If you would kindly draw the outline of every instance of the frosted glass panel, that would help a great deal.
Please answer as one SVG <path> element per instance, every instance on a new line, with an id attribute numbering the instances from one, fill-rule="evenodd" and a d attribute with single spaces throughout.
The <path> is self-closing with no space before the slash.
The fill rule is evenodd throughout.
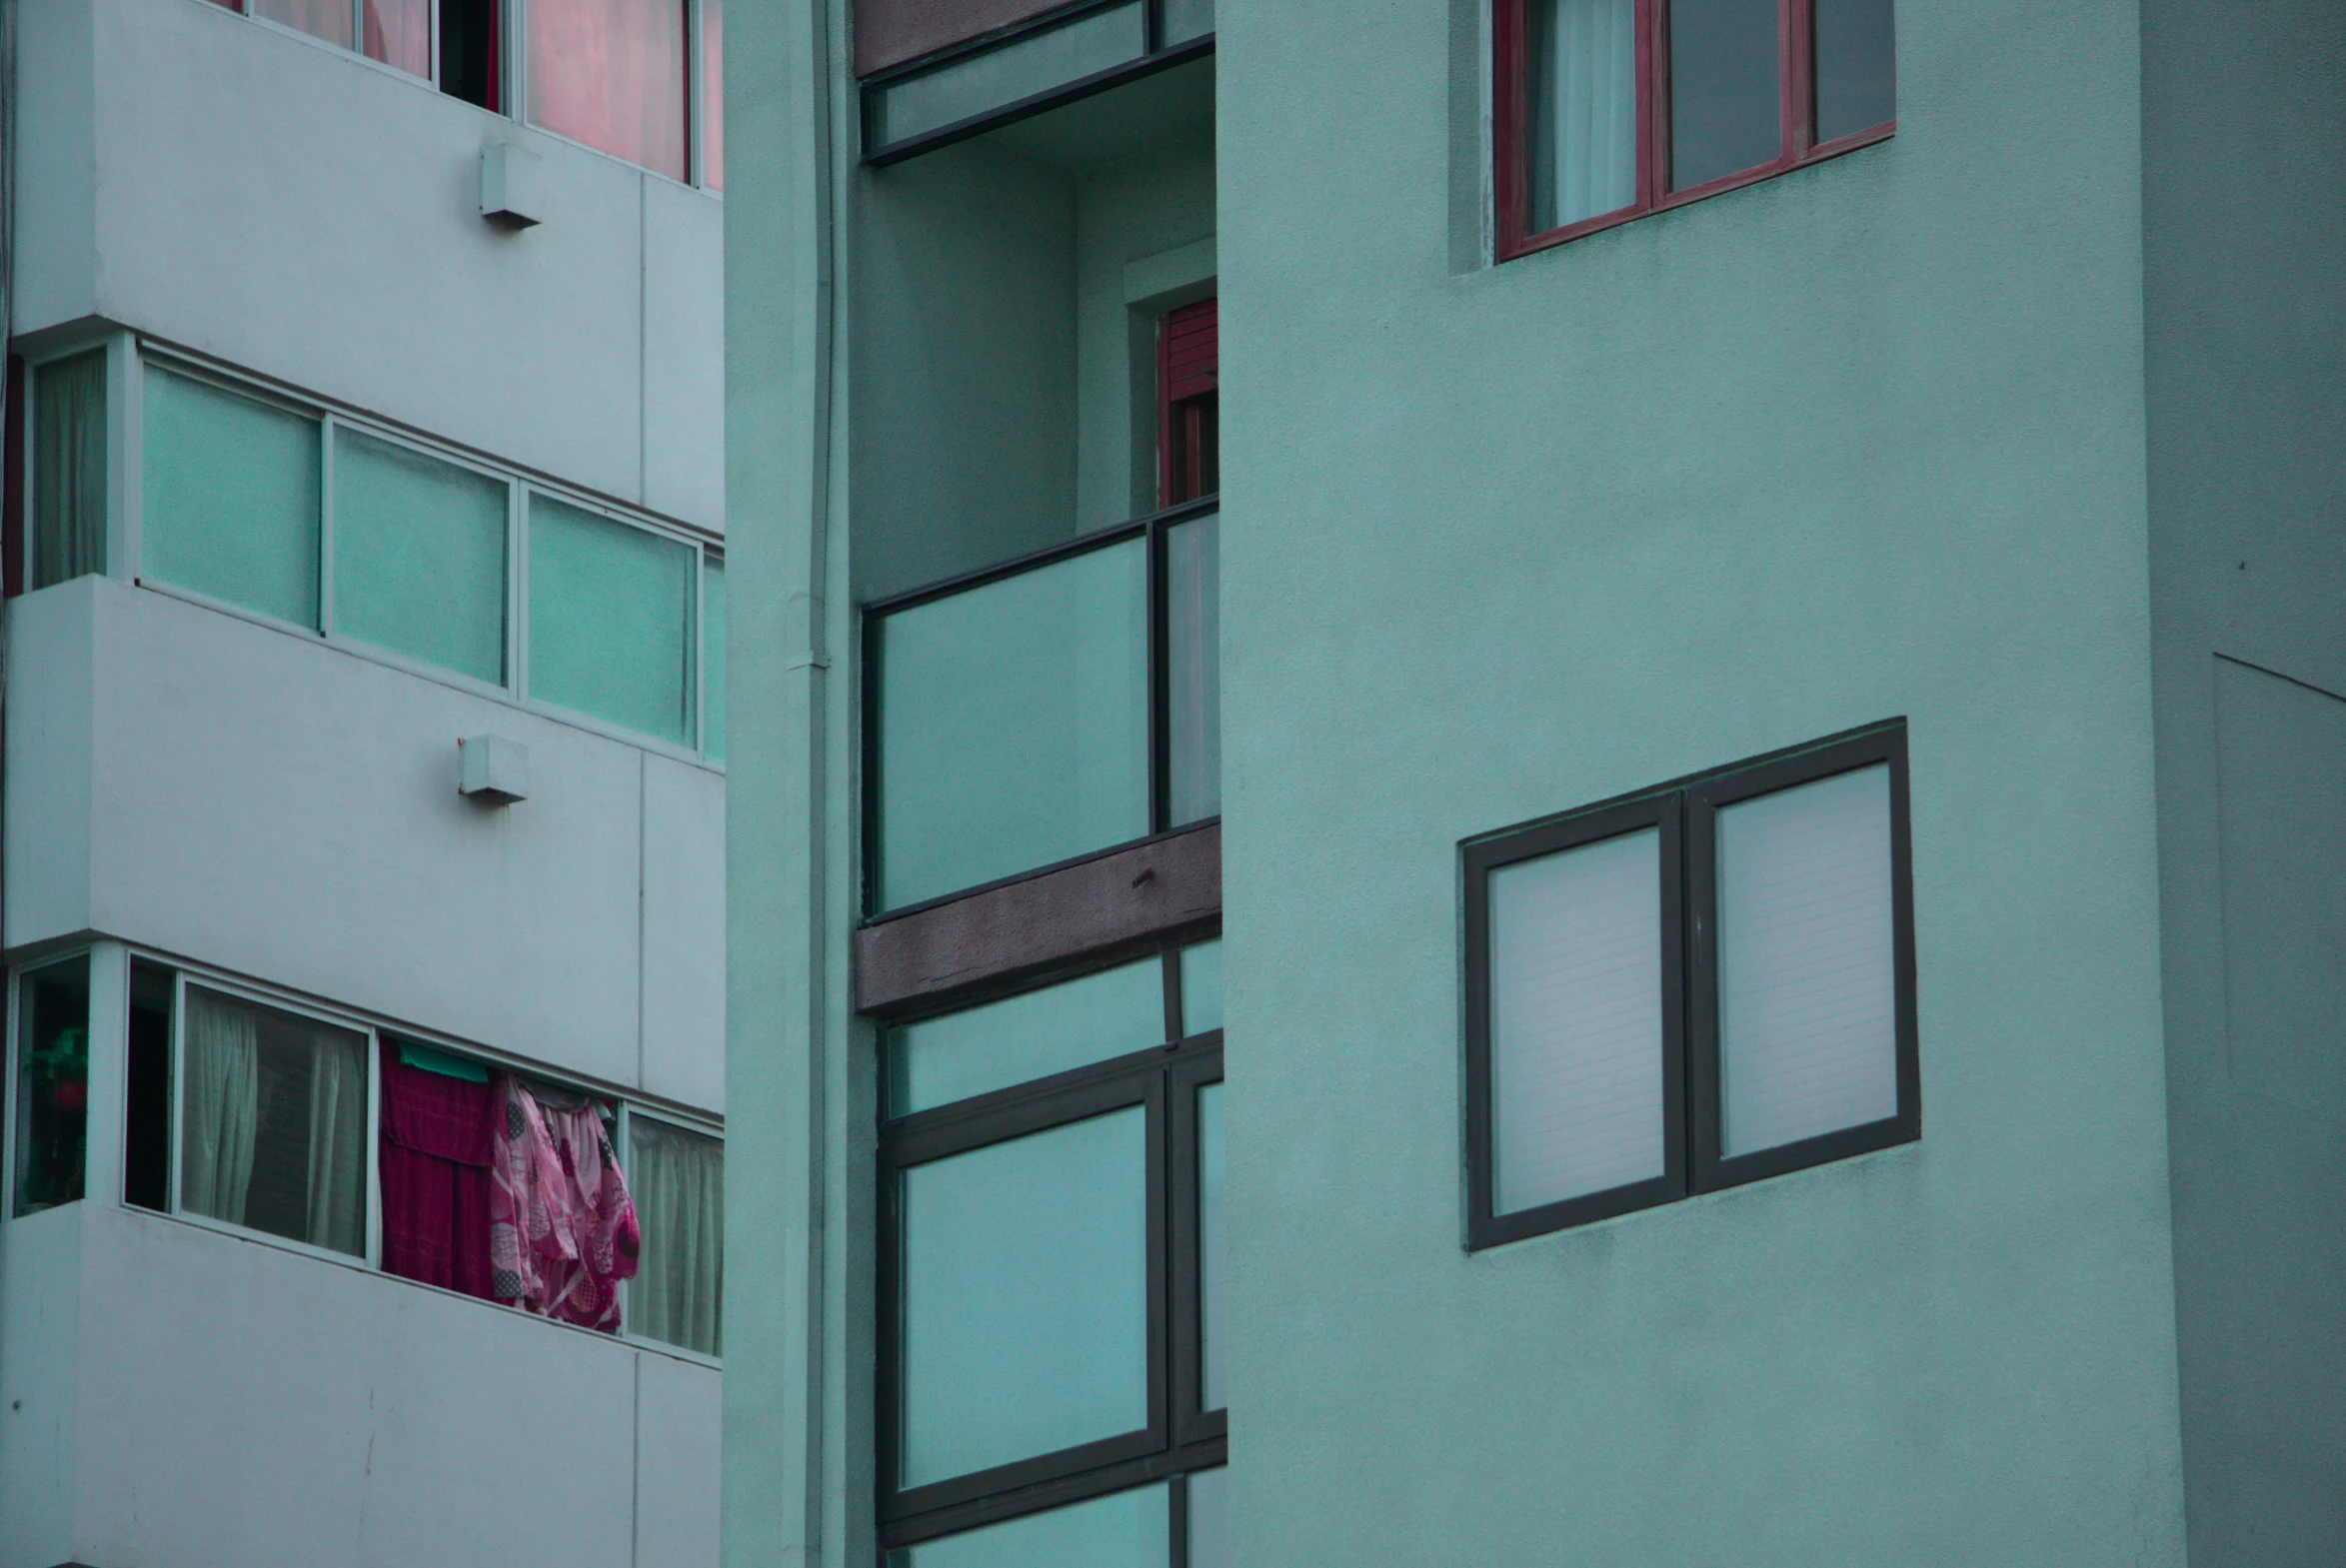
<path id="1" fill-rule="evenodd" d="M 1191 1474 L 1187 1479 L 1188 1568 L 1230 1568 L 1228 1525 L 1228 1472 L 1224 1467 Z"/>
<path id="2" fill-rule="evenodd" d="M 1136 538 L 884 618 L 881 627 L 881 905 L 904 906 L 1142 836 L 1149 830 L 1147 542 Z"/>
<path id="3" fill-rule="evenodd" d="M 31 575 L 28 587 L 35 590 L 106 569 L 107 456 L 106 355 L 102 349 L 37 367 L 34 372 Z"/>
<path id="4" fill-rule="evenodd" d="M 1659 833 L 1649 828 L 1496 869 L 1488 876 L 1490 1045 L 1495 1210 L 1503 1214 L 1664 1175 Z"/>
<path id="5" fill-rule="evenodd" d="M 693 744 L 692 665 L 696 554 L 683 544 L 540 496 L 531 497 L 528 583 L 530 696 L 684 746 Z"/>
<path id="6" fill-rule="evenodd" d="M 1179 960 L 1182 1028 L 1185 1035 L 1195 1035 L 1221 1028 L 1223 1023 L 1221 941 L 1217 938 L 1181 949 Z"/>
<path id="7" fill-rule="evenodd" d="M 1202 1330 L 1201 1408 L 1209 1410 L 1225 1407 L 1227 1377 L 1225 1188 L 1226 1184 L 1222 1085 L 1218 1082 L 1199 1087 L 1196 1094 L 1196 1123 L 1198 1178 L 1199 1305 Z"/>
<path id="8" fill-rule="evenodd" d="M 726 755 L 726 582 L 723 562 L 707 559 L 703 577 L 702 677 L 702 751 L 711 761 L 722 762 Z"/>
<path id="9" fill-rule="evenodd" d="M 874 146 L 885 146 L 975 117 L 1141 57 L 1146 52 L 1145 6 L 1134 0 L 1062 25 L 1029 34 L 1001 46 L 971 54 L 935 70 L 886 85 L 878 94 Z"/>
<path id="10" fill-rule="evenodd" d="M 347 429 L 337 429 L 334 477 L 334 631 L 494 685 L 504 682 L 508 492 L 507 483 Z"/>
<path id="11" fill-rule="evenodd" d="M 321 461 L 318 421 L 149 366 L 144 383 L 142 575 L 312 629 L 318 618 Z"/>
<path id="12" fill-rule="evenodd" d="M 890 1036 L 891 1110 L 900 1116 L 1165 1043 L 1164 981 L 1161 960 L 1152 958 L 898 1028 Z"/>
<path id="13" fill-rule="evenodd" d="M 910 1168 L 902 1174 L 902 1418 L 901 1486 L 914 1487 L 1143 1428 L 1148 1420 L 1146 1111 L 1137 1106 Z"/>
<path id="14" fill-rule="evenodd" d="M 1635 0 L 1532 0 L 1527 7 L 1527 232 L 1539 233 L 1629 206 L 1636 198 L 1636 135 Z"/>
<path id="15" fill-rule="evenodd" d="M 1169 1568 L 1170 1518 L 1167 1485 L 1160 1483 L 891 1552 L 891 1568 Z M 1226 1559 L 1197 1559 L 1193 1544 L 1189 1568 L 1207 1568 Z"/>
<path id="16" fill-rule="evenodd" d="M 1729 1157 L 1889 1117 L 1897 1112 L 1889 769 L 1877 766 L 1726 806 L 1718 815 L 1718 907 L 1723 1153 Z"/>

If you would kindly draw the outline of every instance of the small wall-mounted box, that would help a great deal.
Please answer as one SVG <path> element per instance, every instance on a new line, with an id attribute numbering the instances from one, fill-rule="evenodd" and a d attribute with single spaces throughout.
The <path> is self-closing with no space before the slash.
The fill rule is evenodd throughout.
<path id="1" fill-rule="evenodd" d="M 528 797 L 528 750 L 523 744 L 490 734 L 460 740 L 460 793 L 481 803 L 505 805 Z"/>
<path id="2" fill-rule="evenodd" d="M 521 147 L 502 142 L 484 145 L 480 169 L 480 211 L 485 220 L 496 226 L 517 230 L 542 223 L 546 217 L 542 164 L 537 155 Z"/>

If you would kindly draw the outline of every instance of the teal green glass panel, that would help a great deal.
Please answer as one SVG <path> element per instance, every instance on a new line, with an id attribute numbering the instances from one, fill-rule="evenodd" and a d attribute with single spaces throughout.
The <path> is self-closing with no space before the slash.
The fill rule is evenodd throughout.
<path id="1" fill-rule="evenodd" d="M 1162 961 L 1152 958 L 894 1029 L 889 1040 L 891 1113 L 904 1115 L 1166 1043 Z"/>
<path id="2" fill-rule="evenodd" d="M 15 1215 L 23 1216 L 80 1199 L 84 1192 L 89 1085 L 90 962 L 86 953 L 24 973 L 19 979 L 16 1123 Z"/>
<path id="3" fill-rule="evenodd" d="M 150 365 L 144 381 L 142 576 L 302 626 L 318 626 L 321 449 L 319 421 Z"/>
<path id="4" fill-rule="evenodd" d="M 1217 938 L 1181 949 L 1179 957 L 1181 1006 L 1181 1025 L 1184 1036 L 1197 1035 L 1221 1028 L 1223 1015 L 1222 994 L 1221 940 Z"/>
<path id="5" fill-rule="evenodd" d="M 528 573 L 530 696 L 682 746 L 693 745 L 693 607 L 696 554 L 688 545 L 540 496 L 531 497 Z"/>
<path id="6" fill-rule="evenodd" d="M 1171 1546 L 1168 1486 L 1159 1483 L 900 1549 L 890 1554 L 890 1568 L 1168 1568 Z"/>
<path id="7" fill-rule="evenodd" d="M 1218 516 L 1209 516 L 1166 531 L 1168 765 L 1170 825 L 1181 826 L 1219 813 L 1220 803 L 1218 557 Z"/>
<path id="8" fill-rule="evenodd" d="M 334 476 L 334 632 L 494 685 L 504 682 L 508 483 L 348 429 L 337 429 Z"/>
<path id="9" fill-rule="evenodd" d="M 1137 1105 L 912 1167 L 901 1174 L 901 1486 L 911 1488 L 1144 1428 L 1148 1419 L 1147 1120 Z"/>
<path id="10" fill-rule="evenodd" d="M 1227 1373 L 1225 1195 L 1226 1181 L 1223 1090 L 1220 1081 L 1198 1087 L 1195 1102 L 1198 1175 L 1198 1268 L 1202 1353 L 1201 1359 L 1202 1409 L 1225 1408 Z"/>
<path id="11" fill-rule="evenodd" d="M 885 617 L 879 635 L 880 904 L 897 908 L 1107 847 L 1149 832 L 1147 542 L 1136 538 Z"/>
<path id="12" fill-rule="evenodd" d="M 1219 1467 L 1191 1474 L 1186 1479 L 1187 1503 L 1187 1568 L 1230 1568 L 1228 1529 L 1228 1470 Z"/>
<path id="13" fill-rule="evenodd" d="M 702 751 L 710 761 L 724 762 L 726 738 L 726 594 L 724 565 L 720 560 L 705 558 L 702 607 L 703 613 L 701 676 L 702 686 Z"/>
<path id="14" fill-rule="evenodd" d="M 40 366 L 33 372 L 32 534 L 29 588 L 34 590 L 106 570 L 107 450 L 106 353 L 102 349 Z"/>

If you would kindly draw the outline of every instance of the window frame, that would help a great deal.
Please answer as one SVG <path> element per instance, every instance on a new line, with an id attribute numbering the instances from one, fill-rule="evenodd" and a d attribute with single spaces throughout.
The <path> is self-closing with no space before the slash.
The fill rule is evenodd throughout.
<path id="1" fill-rule="evenodd" d="M 720 1147 L 722 1161 L 725 1139 L 722 1126 L 691 1119 L 676 1112 L 643 1106 L 623 1097 L 618 1099 L 619 1113 L 614 1142 L 622 1157 L 621 1169 L 624 1177 L 634 1163 L 633 1127 L 638 1117 L 669 1128 L 714 1139 Z M 642 1333 L 633 1326 L 631 1294 L 637 1275 L 618 1282 L 620 1326 L 613 1338 L 713 1368 L 723 1369 L 723 1352 L 714 1355 Z M 633 1178 L 628 1176 L 631 1204 L 635 1193 Z"/>
<path id="2" fill-rule="evenodd" d="M 1152 957 L 1163 965 L 1166 1042 L 901 1116 L 890 1115 L 883 1086 L 876 1154 L 876 1477 L 882 1565 L 900 1548 L 1166 1480 L 1175 1513 L 1173 1563 L 1184 1562 L 1186 1475 L 1226 1464 L 1227 1411 L 1202 1409 L 1202 1311 L 1196 1215 L 1195 1091 L 1222 1078 L 1222 1029 L 1183 1035 L 1179 993 L 1181 952 L 1219 936 L 1209 929 L 1190 931 L 986 995 L 890 1017 L 882 1025 L 884 1063 L 887 1030 Z M 902 1408 L 900 1173 L 909 1168 L 1137 1105 L 1147 1111 L 1148 1286 L 1148 1423 L 1145 1427 L 907 1490 L 898 1489 Z"/>
<path id="3" fill-rule="evenodd" d="M 88 966 L 90 993 L 89 1049 L 92 1053 L 91 1077 L 93 1092 L 97 1082 L 96 1058 L 99 979 L 98 942 L 82 941 L 21 958 L 7 968 L 4 1016 L 5 1039 L 0 1039 L 0 1224 L 37 1216 L 16 1215 L 19 1104 L 21 1063 L 22 981 L 26 975 L 80 957 Z M 87 1201 L 90 1195 L 89 1145 L 85 1131 L 83 1198 L 74 1201 Z M 86 1119 L 94 1107 L 85 1106 Z"/>
<path id="4" fill-rule="evenodd" d="M 1460 846 L 1466 1249 L 1473 1252 L 1917 1140 L 1921 1135 L 1910 820 L 1905 721 L 1901 718 L 1750 760 L 1464 841 Z M 1721 1158 L 1717 943 L 1717 815 L 1727 805 L 1876 766 L 1889 768 L 1894 1061 L 1898 1100 L 1892 1116 L 1728 1158 Z M 1491 1096 L 1488 874 L 1493 870 L 1646 827 L 1661 830 L 1664 1176 L 1502 1215 L 1493 1209 L 1494 1117 Z"/>
<path id="5" fill-rule="evenodd" d="M 22 398 L 13 414 L 11 438 L 21 446 L 7 570 L 15 586 L 9 598 L 32 592 L 36 523 L 38 387 L 40 368 L 91 353 L 101 355 L 104 369 L 105 567 L 87 575 L 121 579 L 130 576 L 123 563 L 134 558 L 136 494 L 126 490 L 125 470 L 129 466 L 125 382 L 136 380 L 136 346 L 129 334 L 116 330 L 93 335 L 80 334 L 39 350 L 14 356 L 22 369 Z"/>
<path id="6" fill-rule="evenodd" d="M 1495 261 L 1506 261 L 1840 156 L 1895 136 L 1897 118 L 1820 144 L 1815 141 L 1814 0 L 1777 0 L 1779 150 L 1774 160 L 1682 189 L 1669 189 L 1668 0 L 1634 0 L 1636 165 L 1635 196 L 1630 205 L 1543 231 L 1529 231 L 1528 146 L 1529 112 L 1528 7 L 1538 0 L 1491 0 L 1491 161 Z"/>

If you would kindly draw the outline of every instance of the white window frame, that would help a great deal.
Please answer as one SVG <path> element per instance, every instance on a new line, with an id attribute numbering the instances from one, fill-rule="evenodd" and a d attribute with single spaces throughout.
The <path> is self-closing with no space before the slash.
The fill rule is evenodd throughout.
<path id="1" fill-rule="evenodd" d="M 106 569 L 102 575 L 127 581 L 135 543 L 136 510 L 129 487 L 127 399 L 123 395 L 134 370 L 125 360 L 136 353 L 130 333 L 116 332 L 77 335 L 21 359 L 24 367 L 22 410 L 18 435 L 22 445 L 19 504 L 21 523 L 16 565 L 24 592 L 33 592 L 37 473 L 36 448 L 39 413 L 39 369 L 95 351 L 104 355 L 105 393 Z"/>

